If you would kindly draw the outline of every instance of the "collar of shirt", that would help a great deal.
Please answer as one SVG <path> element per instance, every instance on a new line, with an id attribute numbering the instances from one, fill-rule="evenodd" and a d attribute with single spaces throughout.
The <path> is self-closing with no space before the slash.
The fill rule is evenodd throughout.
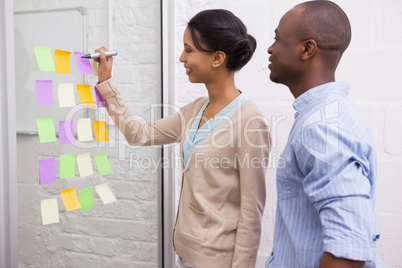
<path id="1" fill-rule="evenodd" d="M 295 100 L 293 103 L 293 106 L 296 111 L 295 116 L 295 120 L 297 117 L 304 109 L 306 107 L 315 99 L 320 96 L 331 93 L 339 94 L 345 96 L 347 96 L 350 87 L 348 84 L 339 82 L 328 82 L 330 83 L 323 84 L 316 87 L 312 88 L 305 92 L 297 98 Z"/>
<path id="2" fill-rule="evenodd" d="M 207 100 L 198 113 L 187 135 L 183 144 L 183 165 L 185 168 L 187 161 L 196 145 L 198 144 L 213 132 L 227 121 L 231 119 L 230 118 L 237 110 L 246 100 L 246 98 L 243 93 L 242 93 L 228 105 L 218 113 L 215 117 L 210 119 L 198 129 L 199 124 L 205 110 L 209 103 L 209 99 Z"/>
<path id="3" fill-rule="evenodd" d="M 244 94 L 242 93 L 223 109 L 199 129 L 198 128 L 199 123 L 203 115 L 204 111 L 209 104 L 209 98 L 207 101 L 200 110 L 192 126 L 192 131 L 198 132 L 198 130 L 205 129 L 205 128 L 210 130 L 210 132 L 214 131 L 220 124 L 219 120 L 226 120 L 231 117 L 238 108 L 246 100 Z M 207 125 L 210 124 L 209 126 Z"/>

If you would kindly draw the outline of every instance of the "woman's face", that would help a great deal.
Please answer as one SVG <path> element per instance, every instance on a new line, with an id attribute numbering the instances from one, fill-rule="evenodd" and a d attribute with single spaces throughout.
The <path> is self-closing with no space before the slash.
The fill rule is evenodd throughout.
<path id="1" fill-rule="evenodd" d="M 187 27 L 183 36 L 184 50 L 180 56 L 179 60 L 184 63 L 184 67 L 186 68 L 186 74 L 188 75 L 190 82 L 195 83 L 203 83 L 207 84 L 213 77 L 212 73 L 213 69 L 212 66 L 214 58 L 214 53 L 204 52 L 197 49 L 192 39 L 190 31 Z"/>

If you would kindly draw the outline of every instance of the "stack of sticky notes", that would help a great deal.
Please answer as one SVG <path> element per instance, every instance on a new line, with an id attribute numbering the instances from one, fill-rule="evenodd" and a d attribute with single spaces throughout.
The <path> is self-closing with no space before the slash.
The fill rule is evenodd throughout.
<path id="1" fill-rule="evenodd" d="M 71 178 L 75 177 L 76 171 L 76 167 L 75 163 L 77 162 L 78 169 L 80 178 L 84 177 L 89 176 L 94 174 L 94 172 L 91 158 L 90 153 L 86 153 L 75 156 L 74 154 L 70 154 L 60 155 L 59 175 L 60 179 L 64 179 Z M 55 158 L 48 158 L 39 160 L 39 185 L 55 182 L 57 181 L 56 168 L 56 163 Z M 94 155 L 95 164 L 100 175 L 107 175 L 113 173 L 108 159 L 106 153 Z"/>
<path id="2" fill-rule="evenodd" d="M 76 105 L 76 101 L 75 92 L 77 93 L 82 106 L 95 106 L 95 103 L 93 95 L 91 91 L 91 86 L 89 85 L 78 84 L 74 86 L 74 84 L 70 83 L 59 83 L 57 86 L 58 100 L 58 104 L 60 108 L 73 107 Z M 54 105 L 53 80 L 36 80 L 35 85 L 38 105 Z M 104 100 L 98 89 L 94 87 L 96 102 L 96 107 L 105 107 Z"/>
<path id="3" fill-rule="evenodd" d="M 55 50 L 54 55 L 54 64 L 53 62 L 51 50 L 49 47 L 43 47 L 35 46 L 34 51 L 38 64 L 39 70 L 42 71 L 52 71 L 52 72 L 68 74 L 70 73 L 70 57 L 71 52 L 62 50 Z M 95 61 L 81 57 L 86 54 L 78 52 L 74 52 L 74 57 L 79 74 L 89 74 L 98 75 L 98 67 Z"/>
<path id="4" fill-rule="evenodd" d="M 103 121 L 94 121 L 92 124 L 90 118 L 80 118 L 77 123 L 77 129 L 78 141 L 85 142 L 94 140 L 93 133 L 95 133 L 96 141 L 100 142 L 104 142 L 109 141 L 107 130 L 107 122 Z M 50 117 L 51 118 L 37 118 L 37 125 L 40 143 L 56 142 L 56 137 L 54 123 L 54 119 Z M 59 121 L 59 145 L 75 143 L 74 125 L 72 120 L 68 120 L 64 121 Z"/>
<path id="5" fill-rule="evenodd" d="M 58 104 L 60 108 L 76 106 L 76 93 L 82 106 L 95 106 L 95 100 L 98 108 L 105 109 L 104 100 L 98 89 L 94 87 L 95 98 L 91 92 L 91 85 L 60 83 L 54 86 L 52 80 L 36 80 L 35 85 L 38 105 L 55 105 L 53 89 L 57 87 Z M 56 170 L 56 157 L 48 158 L 39 160 L 39 185 L 57 182 L 58 178 L 67 179 L 76 177 L 76 165 L 78 170 L 79 177 L 82 178 L 93 175 L 94 171 L 90 153 L 79 154 L 81 155 L 69 154 L 60 155 L 58 176 Z M 93 141 L 95 136 L 97 142 L 105 142 L 109 140 L 105 121 L 93 121 L 89 118 L 80 118 L 75 128 L 73 120 L 58 121 L 59 139 L 59 145 L 76 143 L 75 130 L 77 131 L 77 138 L 79 142 Z M 54 62 L 50 47 L 34 47 L 34 51 L 40 71 L 48 71 L 63 74 L 70 74 L 70 58 L 71 52 L 63 50 L 54 50 Z M 93 186 L 79 190 L 77 197 L 76 186 L 61 191 L 60 195 L 66 211 L 71 211 L 79 209 L 83 212 L 94 207 L 93 192 Z M 57 142 L 54 117 L 36 118 L 40 143 Z M 57 197 L 41 200 L 42 224 L 45 225 L 59 222 L 59 210 Z M 86 54 L 78 52 L 73 52 L 78 73 L 98 75 L 98 65 L 95 61 L 81 57 Z M 103 176 L 112 173 L 109 161 L 105 152 L 93 156 L 99 174 Z M 105 205 L 117 201 L 106 182 L 95 186 L 95 190 Z"/>
<path id="6" fill-rule="evenodd" d="M 61 191 L 60 194 L 62 200 L 65 208 L 67 212 L 79 209 L 81 213 L 94 207 L 93 194 L 93 187 L 91 186 L 80 190 L 79 191 L 78 197 L 76 191 L 76 187 L 72 187 Z M 45 199 L 41 201 L 41 205 L 42 223 L 44 225 L 51 224 L 59 222 L 59 213 L 58 202 L 57 198 L 52 198 L 50 199 Z M 115 202 L 116 200 L 115 196 L 106 183 L 95 185 L 95 189 L 104 204 L 109 204 Z"/>

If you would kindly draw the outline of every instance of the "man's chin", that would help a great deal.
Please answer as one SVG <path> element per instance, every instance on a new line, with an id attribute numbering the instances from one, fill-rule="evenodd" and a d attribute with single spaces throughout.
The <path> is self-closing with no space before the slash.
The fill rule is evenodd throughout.
<path id="1" fill-rule="evenodd" d="M 272 72 L 270 75 L 270 80 L 275 83 L 279 83 L 279 79 L 276 77 L 272 75 Z"/>

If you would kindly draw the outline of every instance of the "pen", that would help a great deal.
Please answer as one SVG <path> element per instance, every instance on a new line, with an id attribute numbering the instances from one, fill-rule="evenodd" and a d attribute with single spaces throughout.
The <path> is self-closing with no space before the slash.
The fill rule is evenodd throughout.
<path id="1" fill-rule="evenodd" d="M 81 57 L 81 58 L 85 58 L 90 59 L 98 58 L 100 57 L 100 53 L 98 51 L 97 53 L 93 53 L 87 54 Z M 118 54 L 116 50 L 112 50 L 114 51 L 106 51 L 105 53 L 106 57 L 115 56 Z"/>

